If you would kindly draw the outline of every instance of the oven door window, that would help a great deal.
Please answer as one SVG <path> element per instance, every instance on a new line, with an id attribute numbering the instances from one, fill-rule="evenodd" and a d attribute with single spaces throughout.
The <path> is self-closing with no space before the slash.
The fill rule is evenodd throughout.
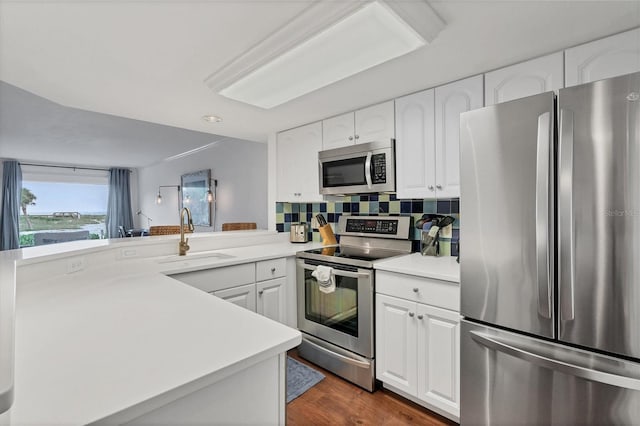
<path id="1" fill-rule="evenodd" d="M 307 269 L 305 272 L 305 319 L 350 335 L 358 338 L 358 278 L 342 276 L 337 273 L 335 275 L 336 288 L 334 292 L 330 293 L 321 292 L 317 280 L 311 275 L 313 271 Z"/>
<path id="2" fill-rule="evenodd" d="M 365 168 L 366 156 L 362 156 L 348 159 L 323 162 L 323 174 L 322 178 L 323 182 L 323 188 L 356 185 L 366 185 Z"/>

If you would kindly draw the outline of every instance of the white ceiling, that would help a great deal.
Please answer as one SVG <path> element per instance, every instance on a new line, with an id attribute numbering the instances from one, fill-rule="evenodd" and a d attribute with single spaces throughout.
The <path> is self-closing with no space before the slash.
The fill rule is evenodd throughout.
<path id="1" fill-rule="evenodd" d="M 241 0 L 55 1 L 0 0 L 0 80 L 64 106 L 214 134 L 265 142 L 269 133 L 285 129 L 544 54 L 640 25 L 640 1 L 435 1 L 430 3 L 447 25 L 431 45 L 270 110 L 264 110 L 224 98 L 211 91 L 203 82 L 209 75 L 267 36 L 309 5 L 311 0 Z M 194 148 L 174 143 L 171 149 L 157 152 L 140 142 L 140 149 L 150 161 Z M 28 147 L 33 157 L 46 157 L 46 151 L 60 147 L 44 145 L 40 141 Z M 220 115 L 225 121 L 214 124 L 204 122 L 201 117 L 206 114 Z M 13 152 L 5 146 L 3 152 L 10 156 Z"/>

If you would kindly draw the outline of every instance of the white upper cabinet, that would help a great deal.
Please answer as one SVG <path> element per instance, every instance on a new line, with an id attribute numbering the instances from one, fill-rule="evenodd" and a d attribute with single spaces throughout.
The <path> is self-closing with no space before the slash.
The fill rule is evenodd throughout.
<path id="1" fill-rule="evenodd" d="M 485 74 L 485 102 L 487 106 L 554 90 L 558 90 L 563 87 L 563 51 L 552 54 L 493 71 Z"/>
<path id="2" fill-rule="evenodd" d="M 376 141 L 385 141 L 394 138 L 395 134 L 394 105 L 393 100 L 382 103 L 327 119 L 322 121 L 323 141 L 323 149 L 331 149 L 361 143 Z"/>
<path id="3" fill-rule="evenodd" d="M 350 112 L 338 116 L 323 120 L 322 123 L 322 150 L 331 149 L 351 145 L 355 143 L 354 136 L 354 112 Z"/>
<path id="4" fill-rule="evenodd" d="M 568 87 L 635 72 L 640 71 L 640 30 L 639 28 L 565 50 L 565 86 Z"/>
<path id="5" fill-rule="evenodd" d="M 359 110 L 355 112 L 355 134 L 354 136 L 356 143 L 363 143 L 375 141 L 388 141 L 395 137 L 394 101 L 392 100 Z"/>
<path id="6" fill-rule="evenodd" d="M 397 197 L 403 199 L 435 197 L 435 135 L 434 90 L 430 89 L 397 99 L 395 103 L 396 111 L 396 175 Z"/>
<path id="7" fill-rule="evenodd" d="M 324 201 L 319 192 L 318 161 L 317 155 L 322 148 L 322 122 L 317 122 L 282 132 L 277 135 L 276 148 L 277 178 L 277 196 L 276 201 L 293 202 Z"/>
<path id="8" fill-rule="evenodd" d="M 407 198 L 456 198 L 460 196 L 459 177 L 459 114 L 483 106 L 483 79 L 480 75 L 439 87 L 403 97 L 396 100 L 396 123 L 397 127 L 396 150 L 397 197 L 402 199 Z"/>
<path id="9" fill-rule="evenodd" d="M 483 77 L 479 75 L 439 87 L 435 89 L 435 118 L 436 176 L 435 180 L 436 196 L 440 198 L 456 198 L 460 196 L 459 138 L 460 128 L 460 113 L 483 107 Z"/>

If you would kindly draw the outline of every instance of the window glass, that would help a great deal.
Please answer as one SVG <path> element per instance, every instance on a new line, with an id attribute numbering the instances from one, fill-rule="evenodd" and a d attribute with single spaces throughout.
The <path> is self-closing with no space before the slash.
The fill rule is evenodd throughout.
<path id="1" fill-rule="evenodd" d="M 105 238 L 105 223 L 108 195 L 108 184 L 106 176 L 102 179 L 85 179 L 91 183 L 48 181 L 41 179 L 28 180 L 30 176 L 26 176 L 23 180 L 23 189 L 21 203 L 20 226 L 20 242 L 23 247 L 86 239 L 96 239 Z"/>

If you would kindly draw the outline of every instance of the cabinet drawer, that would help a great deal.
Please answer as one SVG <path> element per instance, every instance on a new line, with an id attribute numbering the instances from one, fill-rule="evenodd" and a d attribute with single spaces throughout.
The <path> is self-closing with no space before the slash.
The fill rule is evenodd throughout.
<path id="1" fill-rule="evenodd" d="M 253 263 L 232 266 L 170 275 L 173 278 L 207 292 L 211 292 L 246 284 L 250 284 L 255 282 L 255 267 Z"/>
<path id="2" fill-rule="evenodd" d="M 278 259 L 273 259 L 264 261 L 256 262 L 256 281 L 262 281 L 280 277 L 284 277 L 286 274 L 286 258 L 280 258 Z"/>
<path id="3" fill-rule="evenodd" d="M 460 289 L 459 284 L 450 282 L 378 270 L 376 273 L 376 292 L 429 305 L 443 308 L 459 312 Z"/>

